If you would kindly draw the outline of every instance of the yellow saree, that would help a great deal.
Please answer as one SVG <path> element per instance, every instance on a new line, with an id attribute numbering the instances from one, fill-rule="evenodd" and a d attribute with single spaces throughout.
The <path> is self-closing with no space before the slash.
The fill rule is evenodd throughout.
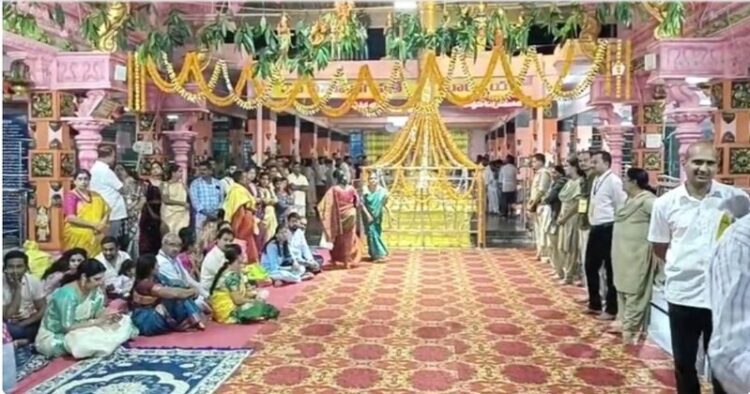
<path id="1" fill-rule="evenodd" d="M 103 234 L 97 234 L 93 229 L 76 225 L 66 221 L 63 228 L 63 245 L 66 250 L 77 247 L 86 250 L 88 256 L 95 256 L 99 254 L 101 250 L 100 243 Z M 98 223 L 106 219 L 109 213 L 109 207 L 101 196 L 94 192 L 90 192 L 91 200 L 87 201 L 77 194 L 73 192 L 65 198 L 76 200 L 74 201 L 69 200 L 69 204 L 75 204 L 74 212 L 77 217 L 82 220 L 94 223 Z"/>

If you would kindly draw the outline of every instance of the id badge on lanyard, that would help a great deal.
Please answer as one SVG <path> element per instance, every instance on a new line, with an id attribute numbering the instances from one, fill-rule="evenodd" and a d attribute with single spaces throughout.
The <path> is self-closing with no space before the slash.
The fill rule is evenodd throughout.
<path id="1" fill-rule="evenodd" d="M 589 203 L 588 199 L 580 199 L 578 202 L 578 213 L 581 214 L 586 214 L 588 211 L 588 203 Z"/>

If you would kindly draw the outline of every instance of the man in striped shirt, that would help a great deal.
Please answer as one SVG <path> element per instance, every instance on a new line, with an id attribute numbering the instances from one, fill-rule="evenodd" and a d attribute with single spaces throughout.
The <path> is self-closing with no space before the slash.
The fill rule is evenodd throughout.
<path id="1" fill-rule="evenodd" d="M 718 244 L 711 263 L 707 269 L 708 289 L 712 312 L 713 330 L 708 352 L 713 372 L 728 394 L 743 394 L 750 393 L 750 215 L 746 215 L 726 230 Z"/>

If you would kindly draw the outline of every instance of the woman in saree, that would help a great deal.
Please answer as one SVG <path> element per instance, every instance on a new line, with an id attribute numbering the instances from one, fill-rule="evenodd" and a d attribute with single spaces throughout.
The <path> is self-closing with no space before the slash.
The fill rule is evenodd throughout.
<path id="1" fill-rule="evenodd" d="M 243 264 L 241 248 L 235 244 L 225 246 L 224 262 L 218 271 L 210 287 L 210 304 L 213 311 L 214 320 L 220 323 L 227 324 L 249 323 L 277 318 L 280 310 L 265 302 L 268 292 L 262 290 L 256 292 L 247 276 L 242 274 Z"/>
<path id="2" fill-rule="evenodd" d="M 275 215 L 279 226 L 286 225 L 287 216 L 293 211 L 294 203 L 293 197 L 289 190 L 287 178 L 279 177 L 273 179 L 277 203 L 275 207 Z M 267 240 L 264 244 L 268 242 Z"/>
<path id="3" fill-rule="evenodd" d="M 79 265 L 88 259 L 87 252 L 81 248 L 74 248 L 65 251 L 44 273 L 41 278 L 43 282 L 45 295 L 49 296 L 57 289 L 61 286 L 63 279 L 66 275 L 74 275 Z"/>
<path id="4" fill-rule="evenodd" d="M 348 184 L 348 179 L 342 171 L 338 169 L 333 172 L 334 184 L 326 193 L 317 206 L 320 215 L 325 239 L 334 244 L 330 254 L 333 264 L 342 264 L 347 268 L 361 259 L 361 252 L 359 247 L 356 233 L 357 225 L 357 211 L 360 204 L 356 190 Z"/>
<path id="5" fill-rule="evenodd" d="M 136 264 L 135 283 L 131 292 L 130 307 L 132 311 L 132 320 L 142 335 L 151 336 L 163 334 L 173 331 L 184 331 L 192 329 L 205 330 L 202 313 L 194 299 L 198 294 L 196 289 L 192 288 L 170 287 L 166 278 L 160 278 L 156 270 L 157 260 L 155 255 L 140 255 Z"/>
<path id="6" fill-rule="evenodd" d="M 102 290 L 104 276 L 106 269 L 102 263 L 92 258 L 78 265 L 75 274 L 66 277 L 66 283 L 52 294 L 51 301 L 46 311 L 35 342 L 37 351 L 46 356 L 54 358 L 68 353 L 77 359 L 91 357 L 101 357 L 110 354 L 126 341 L 138 335 L 138 331 L 132 323 L 129 315 L 105 311 L 105 296 Z"/>
<path id="7" fill-rule="evenodd" d="M 379 179 L 376 173 L 371 173 L 368 179 L 368 183 L 364 191 L 363 198 L 363 211 L 366 217 L 365 231 L 367 238 L 368 253 L 373 262 L 382 263 L 388 255 L 388 250 L 382 238 L 382 224 L 384 212 L 387 208 L 388 193 L 387 189 L 379 184 Z"/>
<path id="8" fill-rule="evenodd" d="M 261 203 L 263 212 L 260 224 L 262 245 L 265 245 L 274 235 L 278 226 L 278 222 L 276 214 L 276 205 L 278 201 L 270 180 L 270 175 L 264 172 L 259 175 L 259 186 L 258 190 L 259 196 L 259 200 Z"/>
<path id="9" fill-rule="evenodd" d="M 110 209 L 102 197 L 95 192 L 89 190 L 91 175 L 87 170 L 78 170 L 74 176 L 74 189 L 66 193 L 63 205 L 63 210 L 65 218 L 65 223 L 63 229 L 63 249 L 81 248 L 85 250 L 89 256 L 97 256 L 101 250 L 100 241 L 107 231 Z"/>
<path id="10" fill-rule="evenodd" d="M 622 339 L 625 344 L 637 344 L 642 334 L 646 332 L 656 266 L 653 257 L 651 244 L 647 239 L 653 205 L 656 198 L 655 191 L 649 184 L 649 175 L 645 170 L 638 168 L 629 168 L 623 180 L 623 188 L 628 196 L 625 204 L 616 211 L 613 233 L 612 259 L 614 284 L 617 290 L 619 311 L 617 324 L 610 326 L 615 331 L 622 330 Z"/>
<path id="11" fill-rule="evenodd" d="M 246 176 L 244 172 L 237 170 L 232 175 L 233 182 L 229 187 L 226 196 L 223 207 L 226 219 L 230 221 L 232 230 L 236 238 L 244 242 L 245 246 L 246 261 L 253 263 L 259 262 L 259 258 L 255 236 L 260 232 L 256 222 L 256 215 L 257 203 L 256 199 L 245 186 L 245 182 Z"/>
<path id="12" fill-rule="evenodd" d="M 585 174 L 580 168 L 577 158 L 570 158 L 564 167 L 565 174 L 568 180 L 557 194 L 561 204 L 557 220 L 558 229 L 556 255 L 552 257 L 556 263 L 562 270 L 562 284 L 571 285 L 581 277 L 581 267 L 579 261 L 579 225 L 578 202 L 581 195 L 581 183 Z"/>
<path id="13" fill-rule="evenodd" d="M 160 163 L 154 162 L 151 166 L 149 173 L 150 177 L 146 179 L 144 184 L 146 202 L 141 213 L 139 223 L 139 232 L 144 235 L 139 237 L 139 254 L 157 254 L 161 247 L 161 234 L 165 233 L 162 224 L 160 211 L 162 203 L 160 186 L 162 182 L 163 170 Z"/>
<path id="14" fill-rule="evenodd" d="M 183 182 L 181 168 L 175 164 L 169 164 L 165 173 L 165 181 L 161 186 L 161 219 L 169 233 L 177 233 L 183 228 L 189 227 L 190 221 L 190 206 L 188 202 L 188 195 L 187 188 Z"/>

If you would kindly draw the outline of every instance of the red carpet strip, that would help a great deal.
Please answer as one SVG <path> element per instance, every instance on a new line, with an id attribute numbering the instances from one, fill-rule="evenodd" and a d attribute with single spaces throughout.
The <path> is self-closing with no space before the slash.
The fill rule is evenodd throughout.
<path id="1" fill-rule="evenodd" d="M 671 357 L 650 343 L 637 347 L 624 347 L 614 335 L 604 334 L 604 325 L 585 315 L 573 299 L 575 294 L 582 295 L 582 289 L 564 288 L 553 283 L 548 266 L 534 260 L 532 251 L 505 249 L 501 250 L 427 251 L 399 252 L 385 265 L 364 264 L 353 270 L 330 271 L 319 277 L 285 308 L 280 321 L 264 325 L 252 342 L 256 351 L 218 391 L 222 393 L 401 393 L 428 392 L 455 393 L 673 393 L 674 385 Z"/>

